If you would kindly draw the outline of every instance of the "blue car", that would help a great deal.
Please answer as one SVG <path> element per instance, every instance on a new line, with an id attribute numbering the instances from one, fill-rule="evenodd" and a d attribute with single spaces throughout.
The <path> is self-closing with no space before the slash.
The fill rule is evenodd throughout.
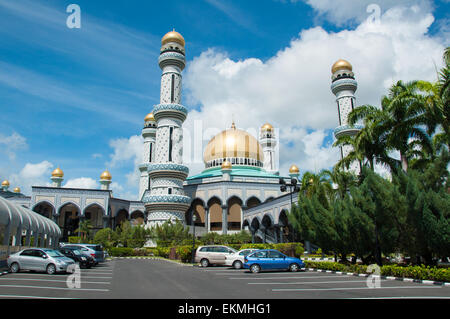
<path id="1" fill-rule="evenodd" d="M 276 250 L 270 249 L 265 249 L 263 250 L 259 250 L 245 257 L 243 268 L 248 269 L 253 273 L 258 273 L 262 270 L 278 270 L 282 269 L 287 270 L 294 272 L 298 271 L 306 266 L 301 259 L 293 257 L 289 257 L 280 252 Z"/>

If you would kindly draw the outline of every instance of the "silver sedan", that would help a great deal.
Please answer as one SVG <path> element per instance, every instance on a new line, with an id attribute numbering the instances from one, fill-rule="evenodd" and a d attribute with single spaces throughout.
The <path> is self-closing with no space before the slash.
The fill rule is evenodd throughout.
<path id="1" fill-rule="evenodd" d="M 7 262 L 9 268 L 11 272 L 15 273 L 23 270 L 44 271 L 50 274 L 54 274 L 58 272 L 67 272 L 70 265 L 74 265 L 75 262 L 58 251 L 52 249 L 40 248 L 28 248 L 30 249 L 25 249 L 9 256 Z"/>

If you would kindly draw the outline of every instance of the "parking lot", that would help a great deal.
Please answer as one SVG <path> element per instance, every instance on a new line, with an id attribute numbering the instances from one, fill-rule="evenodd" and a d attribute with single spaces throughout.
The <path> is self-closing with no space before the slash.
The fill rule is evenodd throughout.
<path id="1" fill-rule="evenodd" d="M 366 277 L 309 271 L 292 272 L 264 272 L 257 274 L 250 273 L 246 270 L 236 270 L 225 267 L 211 267 L 205 268 L 180 264 L 163 260 L 139 259 L 113 259 L 90 269 L 81 269 L 81 288 L 69 288 L 66 281 L 70 274 L 49 275 L 42 273 L 33 273 L 25 272 L 0 276 L 0 298 L 95 298 L 106 299 L 110 298 L 193 299 L 260 299 L 293 298 L 297 299 L 312 298 L 450 298 L 450 287 L 394 280 L 380 280 L 380 288 L 368 288 Z"/>

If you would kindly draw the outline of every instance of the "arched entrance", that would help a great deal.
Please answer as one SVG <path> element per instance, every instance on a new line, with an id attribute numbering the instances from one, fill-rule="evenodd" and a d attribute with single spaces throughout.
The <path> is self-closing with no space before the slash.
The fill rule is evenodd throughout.
<path id="1" fill-rule="evenodd" d="M 206 217 L 203 200 L 197 198 L 192 201 L 192 202 L 190 207 L 186 213 L 185 215 L 186 225 L 191 226 L 192 224 L 192 213 L 194 213 L 196 217 L 196 219 L 195 226 L 204 227 L 206 222 Z"/>
<path id="2" fill-rule="evenodd" d="M 210 217 L 210 230 L 213 231 L 221 231 L 222 229 L 222 202 L 216 197 L 212 197 L 208 202 L 209 211 Z"/>
<path id="3" fill-rule="evenodd" d="M 250 228 L 252 235 L 252 241 L 255 243 L 260 243 L 262 242 L 262 238 L 258 236 L 255 235 L 257 231 L 258 231 L 260 227 L 260 223 L 258 219 L 256 217 L 251 221 Z"/>
<path id="4" fill-rule="evenodd" d="M 73 236 L 77 236 L 79 235 L 75 232 L 78 228 L 79 224 L 79 217 L 81 213 L 80 208 L 76 204 L 72 203 L 67 203 L 59 208 L 59 216 L 58 225 L 62 231 L 62 242 L 68 242 L 68 237 Z"/>
<path id="5" fill-rule="evenodd" d="M 119 226 L 125 221 L 128 219 L 128 211 L 126 209 L 122 209 L 118 211 L 115 217 L 115 228 Z"/>
<path id="6" fill-rule="evenodd" d="M 103 228 L 103 222 L 104 210 L 100 205 L 96 204 L 93 204 L 84 209 L 84 214 L 85 220 L 89 220 L 92 228 L 92 232 L 91 236 L 94 236 L 97 231 Z"/>
<path id="7" fill-rule="evenodd" d="M 242 201 L 240 198 L 236 197 L 232 197 L 227 201 L 228 211 L 228 228 L 226 228 L 230 231 L 237 231 L 241 230 L 242 205 Z"/>
<path id="8" fill-rule="evenodd" d="M 53 220 L 54 210 L 55 210 L 52 204 L 51 204 L 47 202 L 39 202 L 34 206 L 33 211 L 43 216 Z"/>
<path id="9" fill-rule="evenodd" d="M 133 213 L 132 211 L 130 218 L 131 216 L 131 224 L 134 226 L 143 225 L 145 221 L 145 216 L 143 212 L 139 211 L 134 211 Z"/>
<path id="10" fill-rule="evenodd" d="M 262 203 L 261 202 L 257 197 L 250 197 L 247 201 L 246 207 L 248 208 L 246 209 L 252 208 L 257 206 Z"/>

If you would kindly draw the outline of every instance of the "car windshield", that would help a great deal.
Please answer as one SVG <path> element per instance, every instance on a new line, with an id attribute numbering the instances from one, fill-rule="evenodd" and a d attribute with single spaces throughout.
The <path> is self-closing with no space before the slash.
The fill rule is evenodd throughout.
<path id="1" fill-rule="evenodd" d="M 50 257 L 66 257 L 63 254 L 58 251 L 54 250 L 44 250 L 45 253 Z"/>
<path id="2" fill-rule="evenodd" d="M 83 254 L 78 250 L 73 250 L 71 251 L 75 254 L 73 255 L 78 255 L 76 256 L 81 255 Z"/>

